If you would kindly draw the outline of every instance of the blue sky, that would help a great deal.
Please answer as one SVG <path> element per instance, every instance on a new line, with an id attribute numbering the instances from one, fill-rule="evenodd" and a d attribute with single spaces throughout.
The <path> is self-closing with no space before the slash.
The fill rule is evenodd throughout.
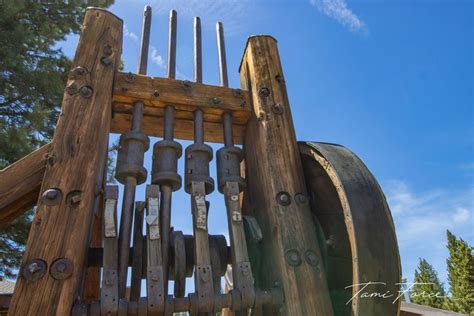
<path id="1" fill-rule="evenodd" d="M 230 86 L 239 87 L 238 69 L 247 37 L 254 34 L 271 34 L 278 40 L 294 120 L 298 139 L 339 143 L 351 149 L 363 160 L 378 179 L 388 199 L 396 225 L 404 276 L 411 280 L 419 257 L 425 258 L 437 269 L 442 281 L 446 282 L 446 228 L 473 244 L 474 212 L 474 43 L 474 1 L 422 1 L 418 0 L 378 1 L 310 0 L 291 1 L 233 0 L 144 1 L 119 0 L 109 9 L 124 20 L 125 29 L 123 57 L 126 71 L 136 71 L 143 6 L 150 3 L 153 9 L 152 34 L 148 75 L 166 76 L 168 10 L 178 10 L 178 32 L 177 67 L 178 79 L 192 79 L 192 20 L 194 16 L 201 16 L 203 32 L 204 83 L 218 84 L 215 21 L 224 22 Z M 173 226 L 188 233 L 192 232 L 189 196 L 182 191 L 173 196 Z M 223 200 L 218 192 L 211 194 L 210 233 L 224 233 L 227 229 Z M 61 46 L 68 55 L 73 56 L 78 36 L 70 36 Z M 144 187 L 139 187 L 137 197 L 144 197 Z M 145 162 L 150 166 L 150 151 Z M 179 168 L 183 171 L 183 158 Z"/>

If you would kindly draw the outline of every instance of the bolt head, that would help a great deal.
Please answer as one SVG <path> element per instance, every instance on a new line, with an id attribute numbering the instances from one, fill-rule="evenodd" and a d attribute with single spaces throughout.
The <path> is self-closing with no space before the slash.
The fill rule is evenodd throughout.
<path id="1" fill-rule="evenodd" d="M 215 106 L 216 105 L 220 104 L 221 100 L 217 97 L 213 97 L 215 98 L 212 98 L 212 102 Z"/>
<path id="2" fill-rule="evenodd" d="M 73 265 L 71 261 L 69 259 L 65 258 L 60 258 L 62 259 L 57 259 L 52 265 L 50 269 L 50 273 L 53 278 L 59 280 L 65 279 L 69 278 L 72 274 L 73 270 Z"/>
<path id="3" fill-rule="evenodd" d="M 153 95 L 155 97 L 159 97 L 160 95 L 160 94 L 158 90 L 154 90 Z"/>
<path id="4" fill-rule="evenodd" d="M 270 95 L 270 91 L 269 88 L 265 87 L 262 87 L 259 91 L 259 96 L 263 98 L 268 97 Z"/>
<path id="5" fill-rule="evenodd" d="M 32 282 L 38 280 L 43 277 L 46 272 L 46 264 L 43 260 L 37 259 L 35 259 L 30 261 L 24 266 L 22 274 L 25 279 L 29 282 Z"/>
<path id="6" fill-rule="evenodd" d="M 92 96 L 93 92 L 93 91 L 92 87 L 88 86 L 83 86 L 79 91 L 80 95 L 85 98 L 90 98 Z"/>
<path id="7" fill-rule="evenodd" d="M 306 204 L 308 201 L 307 197 L 303 194 L 299 193 L 295 195 L 295 200 L 297 203 L 298 204 Z"/>
<path id="8" fill-rule="evenodd" d="M 282 114 L 283 112 L 283 106 L 281 104 L 277 103 L 278 104 L 273 105 L 272 109 L 275 114 Z"/>
<path id="9" fill-rule="evenodd" d="M 290 204 L 291 204 L 291 199 L 290 195 L 286 192 L 281 192 L 277 194 L 277 202 L 281 205 L 286 206 Z"/>

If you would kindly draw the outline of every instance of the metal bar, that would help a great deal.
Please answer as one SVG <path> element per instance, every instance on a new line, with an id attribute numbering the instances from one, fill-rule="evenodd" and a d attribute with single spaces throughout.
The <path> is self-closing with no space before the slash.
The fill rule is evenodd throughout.
<path id="1" fill-rule="evenodd" d="M 204 136 L 203 117 L 203 112 L 200 110 L 196 110 L 194 113 L 194 140 L 195 144 L 203 144 L 204 142 Z"/>
<path id="2" fill-rule="evenodd" d="M 119 292 L 120 298 L 125 298 L 127 276 L 128 272 L 128 263 L 131 235 L 131 231 L 133 212 L 133 208 L 135 196 L 136 185 L 137 181 L 134 177 L 127 177 L 124 184 L 124 192 L 122 206 L 122 214 L 120 222 L 119 241 L 120 248 L 119 249 Z"/>
<path id="3" fill-rule="evenodd" d="M 140 56 L 139 60 L 138 73 L 142 75 L 146 75 L 147 71 L 147 65 L 148 55 L 150 36 L 151 25 L 152 13 L 152 8 L 148 5 L 144 7 L 144 12 L 142 28 L 142 35 L 140 49 Z"/>
<path id="4" fill-rule="evenodd" d="M 140 131 L 143 119 L 143 114 L 144 106 L 143 102 L 139 101 L 134 103 L 132 121 L 132 131 Z"/>
<path id="5" fill-rule="evenodd" d="M 223 119 L 224 139 L 224 144 L 226 147 L 233 146 L 234 144 L 233 139 L 232 120 L 232 114 L 226 111 L 223 115 Z"/>
<path id="6" fill-rule="evenodd" d="M 164 131 L 163 136 L 164 134 L 164 140 L 173 140 L 174 136 L 174 120 L 175 108 L 172 106 L 168 106 L 165 108 L 164 121 Z"/>
<path id="7" fill-rule="evenodd" d="M 224 31 L 222 22 L 218 22 L 216 25 L 217 44 L 218 48 L 219 69 L 220 85 L 225 87 L 229 87 L 228 86 L 227 64 L 226 59 L 225 43 L 224 36 Z"/>
<path id="8" fill-rule="evenodd" d="M 172 78 L 173 79 L 175 78 L 176 70 L 176 48 L 177 26 L 177 13 L 174 9 L 170 11 L 169 22 L 169 34 L 168 57 L 168 78 Z"/>
<path id="9" fill-rule="evenodd" d="M 201 29 L 201 22 L 199 17 L 195 17 L 194 20 L 194 81 L 200 83 L 202 83 L 202 52 Z"/>
<path id="10" fill-rule="evenodd" d="M 133 254 L 131 279 L 130 300 L 132 301 L 136 301 L 140 298 L 141 290 L 142 271 L 143 263 L 143 225 L 145 202 L 135 202 L 135 209 L 133 247 Z"/>

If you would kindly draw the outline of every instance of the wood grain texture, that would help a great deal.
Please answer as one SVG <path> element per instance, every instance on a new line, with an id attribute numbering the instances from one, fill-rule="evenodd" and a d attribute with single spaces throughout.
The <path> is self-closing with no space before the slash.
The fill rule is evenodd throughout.
<path id="1" fill-rule="evenodd" d="M 261 267 L 255 267 L 256 286 L 263 289 L 269 289 L 277 282 L 281 283 L 286 303 L 281 311 L 285 315 L 333 315 L 332 305 L 329 297 L 325 274 L 322 264 L 318 242 L 308 203 L 296 203 L 294 198 L 296 194 L 307 195 L 302 166 L 295 136 L 294 128 L 276 41 L 270 36 L 256 36 L 249 38 L 240 69 L 241 89 L 250 91 L 253 105 L 252 114 L 248 125 L 244 144 L 246 177 L 250 201 L 256 218 L 262 230 L 263 239 L 260 245 Z M 279 192 L 288 192 L 291 198 L 291 204 L 284 206 L 279 204 L 276 197 Z M 289 251 L 296 252 L 299 257 L 299 264 L 292 266 L 285 258 Z M 265 307 L 262 315 L 275 315 L 281 313 L 276 308 Z M 318 263 L 316 266 L 310 264 L 304 255 L 309 252 L 313 253 Z M 280 108 L 277 112 L 274 108 L 275 104 Z"/>
<path id="2" fill-rule="evenodd" d="M 36 205 L 46 167 L 47 156 L 51 148 L 51 144 L 46 144 L 18 161 L 1 170 L 0 171 L 0 228 L 7 226 L 13 220 Z"/>
<path id="3" fill-rule="evenodd" d="M 331 297 L 336 315 L 379 315 L 396 316 L 400 307 L 400 299 L 394 305 L 393 301 L 398 294 L 399 288 L 397 283 L 401 282 L 401 272 L 400 259 L 394 225 L 386 199 L 377 181 L 360 159 L 348 149 L 339 145 L 309 142 L 301 142 L 299 146 L 304 167 L 306 181 L 312 197 L 312 211 L 325 234 L 327 275 Z M 362 284 L 369 282 L 382 282 L 386 284 L 373 284 L 368 286 L 364 292 L 390 293 L 396 296 L 391 299 L 364 299 L 357 295 L 363 288 Z M 346 304 L 354 296 L 350 304 Z"/>
<path id="4" fill-rule="evenodd" d="M 248 91 L 238 90 L 224 87 L 188 82 L 189 88 L 184 85 L 183 81 L 166 78 L 155 78 L 138 75 L 133 75 L 117 72 L 114 85 L 114 103 L 113 108 L 114 114 L 111 131 L 115 133 L 121 133 L 129 131 L 133 105 L 137 100 L 143 101 L 145 105 L 142 131 L 148 135 L 162 137 L 162 129 L 156 128 L 162 124 L 164 108 L 168 105 L 172 105 L 176 108 L 175 117 L 175 135 L 177 139 L 193 140 L 193 112 L 199 108 L 203 113 L 205 142 L 223 142 L 222 115 L 225 111 L 232 112 L 235 143 L 243 143 L 243 137 L 246 124 L 250 116 L 250 101 Z M 217 104 L 213 102 L 214 98 L 220 100 Z M 154 91 L 158 91 L 159 95 L 155 96 Z"/>
<path id="5" fill-rule="evenodd" d="M 77 83 L 79 89 L 90 86 L 92 90 L 90 96 L 86 93 L 64 94 L 61 113 L 55 132 L 50 154 L 56 157 L 55 164 L 47 166 L 42 185 L 41 192 L 54 188 L 62 191 L 62 197 L 57 205 L 48 206 L 42 200 L 38 205 L 37 212 L 31 228 L 21 269 L 25 269 L 25 264 L 31 259 L 41 259 L 47 264 L 48 270 L 56 259 L 65 258 L 72 262 L 73 272 L 69 278 L 62 280 L 55 280 L 48 272 L 40 279 L 34 282 L 29 282 L 22 276 L 17 281 L 9 315 L 69 315 L 74 299 L 79 295 L 80 285 L 84 267 L 86 251 L 89 245 L 90 233 L 96 195 L 97 177 L 101 175 L 106 164 L 105 156 L 107 149 L 108 136 L 110 128 L 113 78 L 121 56 L 123 22 L 111 13 L 101 9 L 89 8 L 86 12 L 81 34 L 72 68 L 80 66 L 87 70 L 79 77 L 71 76 L 67 86 Z M 114 66 L 102 64 L 101 59 L 108 50 Z M 79 199 L 74 204 L 71 198 L 76 192 Z"/>

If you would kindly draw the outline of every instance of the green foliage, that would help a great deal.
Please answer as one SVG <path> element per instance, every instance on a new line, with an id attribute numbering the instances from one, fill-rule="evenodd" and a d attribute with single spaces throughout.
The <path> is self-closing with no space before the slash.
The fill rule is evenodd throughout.
<path id="1" fill-rule="evenodd" d="M 446 307 L 454 311 L 469 314 L 474 314 L 474 248 L 461 238 L 459 239 L 448 230 L 447 233 L 448 243 L 447 247 L 450 254 L 447 260 L 448 272 L 448 280 L 450 287 L 450 297 L 446 305 Z"/>
<path id="2" fill-rule="evenodd" d="M 46 1 L 2 0 L 0 11 L 0 169 L 19 159 L 51 139 L 59 111 L 64 88 L 71 62 L 56 45 L 58 41 L 64 40 L 69 33 L 79 33 L 84 12 L 87 6 L 108 7 L 114 0 L 92 0 Z M 32 213 L 16 220 L 9 228 L 0 231 L 0 278 L 14 276 L 27 236 Z"/>
<path id="3" fill-rule="evenodd" d="M 437 273 L 431 265 L 424 259 L 420 258 L 418 267 L 415 271 L 415 275 L 414 282 L 417 283 L 410 292 L 410 298 L 413 303 L 430 306 L 436 308 L 442 308 L 445 300 L 445 292 L 443 286 L 440 281 L 438 277 Z"/>

